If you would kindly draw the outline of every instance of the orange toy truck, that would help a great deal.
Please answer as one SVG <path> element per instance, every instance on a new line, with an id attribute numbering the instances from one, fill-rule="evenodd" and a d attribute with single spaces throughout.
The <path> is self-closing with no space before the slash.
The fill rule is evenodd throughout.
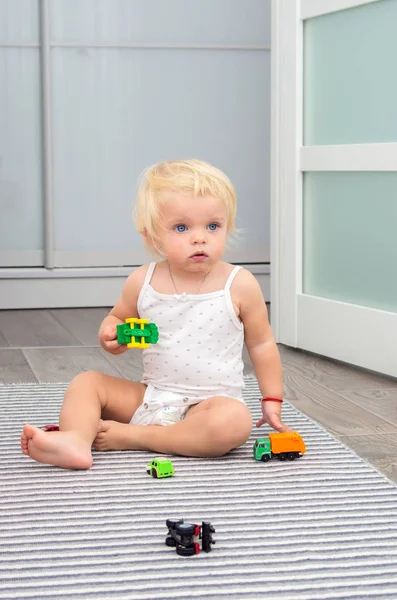
<path id="1" fill-rule="evenodd" d="M 302 456 L 306 451 L 305 443 L 299 433 L 295 432 L 285 432 L 283 433 L 269 433 L 267 437 L 263 438 L 258 438 L 255 443 L 253 448 L 254 458 L 261 461 L 266 462 L 275 457 L 282 461 L 289 460 L 293 460 Z"/>

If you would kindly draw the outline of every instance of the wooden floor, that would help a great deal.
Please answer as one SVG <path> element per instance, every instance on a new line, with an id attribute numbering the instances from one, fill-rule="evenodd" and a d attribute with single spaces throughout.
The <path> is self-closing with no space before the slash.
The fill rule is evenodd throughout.
<path id="1" fill-rule="evenodd" d="M 286 398 L 304 413 L 313 418 L 362 457 L 374 465 L 397 483 L 397 380 L 359 369 L 298 350 L 279 346 L 283 364 Z M 68 382 L 79 372 L 92 369 L 119 376 L 139 379 L 142 371 L 140 350 L 132 350 L 128 353 L 117 357 L 105 353 L 98 345 L 97 334 L 99 324 L 109 310 L 105 308 L 81 309 L 0 311 L 0 385 L 27 382 Z M 245 373 L 252 373 L 252 367 L 245 351 Z"/>

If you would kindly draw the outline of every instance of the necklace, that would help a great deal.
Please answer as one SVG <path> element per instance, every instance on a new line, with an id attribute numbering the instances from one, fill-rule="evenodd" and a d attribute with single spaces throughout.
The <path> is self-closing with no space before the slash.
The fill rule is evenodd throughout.
<path id="1" fill-rule="evenodd" d="M 170 263 L 168 263 L 168 268 L 170 277 L 175 291 L 175 295 L 182 298 L 183 299 L 185 299 L 187 295 L 185 291 L 181 294 L 179 294 L 171 271 Z M 202 286 L 205 280 L 211 271 L 211 267 L 203 278 L 196 293 L 197 294 L 199 294 Z"/>

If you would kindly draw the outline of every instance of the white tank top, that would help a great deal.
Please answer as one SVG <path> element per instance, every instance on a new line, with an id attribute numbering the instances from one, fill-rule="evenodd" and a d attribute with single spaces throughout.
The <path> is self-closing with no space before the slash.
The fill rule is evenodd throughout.
<path id="1" fill-rule="evenodd" d="M 140 317 L 156 324 L 159 330 L 159 339 L 157 344 L 153 345 L 143 351 L 143 359 L 144 371 L 143 382 L 159 389 L 183 394 L 191 398 L 204 399 L 216 395 L 227 396 L 242 399 L 242 391 L 244 387 L 242 353 L 244 338 L 244 329 L 234 310 L 230 293 L 230 287 L 235 276 L 242 267 L 236 266 L 230 274 L 223 290 L 202 294 L 165 294 L 155 291 L 150 283 L 156 263 L 152 262 L 149 266 L 145 280 L 138 299 L 138 313 Z"/>

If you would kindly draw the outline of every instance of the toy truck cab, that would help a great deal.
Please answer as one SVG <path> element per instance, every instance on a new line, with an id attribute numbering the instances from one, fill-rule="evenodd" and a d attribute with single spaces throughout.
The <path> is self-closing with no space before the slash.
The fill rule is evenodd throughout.
<path id="1" fill-rule="evenodd" d="M 255 441 L 253 451 L 255 460 L 260 460 L 266 462 L 270 460 L 272 455 L 271 450 L 270 438 L 260 438 Z"/>
<path id="2" fill-rule="evenodd" d="M 171 460 L 157 457 L 148 463 L 146 470 L 148 474 L 155 478 L 160 478 L 169 477 L 174 475 L 174 469 Z"/>

